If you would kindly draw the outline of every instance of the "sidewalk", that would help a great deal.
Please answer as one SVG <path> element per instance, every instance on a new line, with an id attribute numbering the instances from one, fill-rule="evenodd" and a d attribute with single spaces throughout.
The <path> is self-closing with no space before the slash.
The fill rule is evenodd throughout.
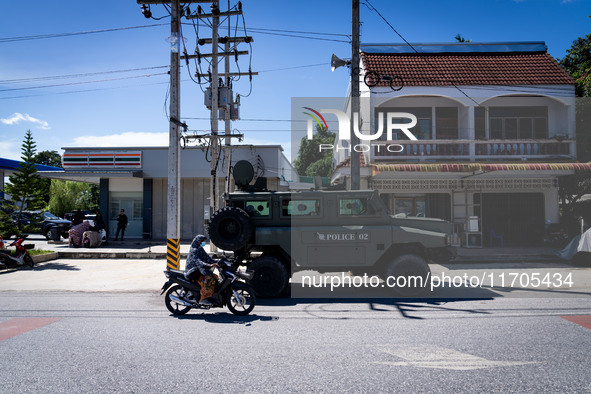
<path id="1" fill-rule="evenodd" d="M 166 259 L 166 240 L 159 240 L 128 239 L 124 241 L 111 241 L 106 245 L 96 248 L 69 248 L 67 241 L 46 241 L 44 237 L 37 235 L 30 235 L 25 243 L 34 243 L 36 249 L 50 250 L 58 253 L 59 258 L 84 259 Z M 486 247 L 482 248 L 457 248 L 458 255 L 451 263 L 465 264 L 504 262 L 508 263 L 519 262 L 563 262 L 554 253 L 555 249 L 547 247 Z M 181 258 L 185 259 L 189 251 L 190 241 L 182 241 L 181 246 Z M 206 251 L 210 252 L 210 244 L 205 247 Z"/>
<path id="2" fill-rule="evenodd" d="M 558 261 L 566 263 L 566 261 L 560 259 L 555 253 L 558 249 L 547 247 L 510 246 L 508 247 L 494 247 L 472 248 L 458 248 L 458 256 L 451 262 L 462 263 L 482 263 L 503 262 L 510 263 L 527 261 L 528 262 L 545 262 Z"/>

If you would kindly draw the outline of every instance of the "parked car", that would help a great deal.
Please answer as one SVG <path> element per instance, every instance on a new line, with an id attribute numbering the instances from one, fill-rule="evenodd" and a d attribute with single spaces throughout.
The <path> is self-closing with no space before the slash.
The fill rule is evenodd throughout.
<path id="1" fill-rule="evenodd" d="M 58 226 L 58 230 L 60 235 L 65 238 L 68 238 L 68 231 L 72 226 L 72 222 L 58 217 L 50 212 L 40 212 L 24 211 L 22 218 L 30 221 L 31 223 L 36 224 L 35 228 L 37 233 L 44 235 L 46 239 L 50 239 L 50 231 L 53 225 Z"/>
<path id="2" fill-rule="evenodd" d="M 92 226 L 93 225 L 96 214 L 91 211 L 87 210 L 83 210 L 81 211 L 84 216 L 84 220 L 90 221 Z M 68 220 L 73 221 L 75 213 L 76 212 L 70 212 L 65 214 L 64 215 L 64 219 Z"/>

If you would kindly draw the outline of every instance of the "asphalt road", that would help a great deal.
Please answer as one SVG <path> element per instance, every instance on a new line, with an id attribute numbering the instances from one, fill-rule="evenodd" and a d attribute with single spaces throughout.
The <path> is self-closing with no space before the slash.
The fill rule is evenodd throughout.
<path id="1" fill-rule="evenodd" d="M 591 304 L 589 298 L 500 298 L 489 300 L 445 302 L 398 302 L 391 300 L 263 300 L 249 317 L 235 317 L 226 310 L 197 311 L 180 318 L 170 316 L 158 292 L 22 292 L 0 291 L 2 306 L 0 310 L 0 386 L 5 393 L 47 392 L 285 392 L 367 392 L 376 391 L 399 392 L 591 392 L 591 321 Z M 578 316 L 586 327 L 560 316 Z"/>

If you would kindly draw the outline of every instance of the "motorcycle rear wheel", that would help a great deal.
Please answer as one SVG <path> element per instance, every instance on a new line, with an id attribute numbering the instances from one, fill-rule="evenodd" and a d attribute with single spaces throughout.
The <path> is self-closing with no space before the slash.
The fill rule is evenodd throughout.
<path id="1" fill-rule="evenodd" d="M 245 316 L 249 314 L 255 307 L 256 301 L 253 290 L 249 287 L 245 286 L 240 287 L 228 292 L 227 300 L 226 304 L 229 310 L 234 314 L 240 316 Z M 239 299 L 237 300 L 234 293 L 238 295 Z"/>
<path id="2" fill-rule="evenodd" d="M 165 304 L 167 308 L 172 314 L 177 316 L 186 314 L 192 307 L 180 304 L 176 302 L 170 298 L 171 295 L 184 300 L 188 292 L 182 286 L 178 285 L 174 285 L 166 292 L 165 299 Z"/>
<path id="3" fill-rule="evenodd" d="M 31 268 L 34 266 L 34 262 L 31 256 L 27 254 L 27 255 L 24 256 L 24 263 L 31 267 Z"/>

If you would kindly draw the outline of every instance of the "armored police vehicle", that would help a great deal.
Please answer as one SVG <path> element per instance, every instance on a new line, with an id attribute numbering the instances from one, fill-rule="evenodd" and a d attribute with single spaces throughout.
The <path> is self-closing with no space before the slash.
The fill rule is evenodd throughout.
<path id="1" fill-rule="evenodd" d="M 425 289 L 430 272 L 428 261 L 445 261 L 454 256 L 449 244 L 452 227 L 450 223 L 440 219 L 393 216 L 389 214 L 384 203 L 376 191 L 336 191 L 314 190 L 298 192 L 281 192 L 267 191 L 262 187 L 249 186 L 249 173 L 238 180 L 236 174 L 243 164 L 237 165 L 234 170 L 236 183 L 240 190 L 226 196 L 226 206 L 213 214 L 208 225 L 208 231 L 211 241 L 221 249 L 233 251 L 256 273 L 250 283 L 259 296 L 274 297 L 283 293 L 289 284 L 291 273 L 303 270 L 313 270 L 319 272 L 351 272 L 355 275 L 376 275 L 384 279 L 390 276 L 419 276 L 424 279 L 423 286 L 411 284 L 393 289 L 400 296 L 420 296 Z"/>

